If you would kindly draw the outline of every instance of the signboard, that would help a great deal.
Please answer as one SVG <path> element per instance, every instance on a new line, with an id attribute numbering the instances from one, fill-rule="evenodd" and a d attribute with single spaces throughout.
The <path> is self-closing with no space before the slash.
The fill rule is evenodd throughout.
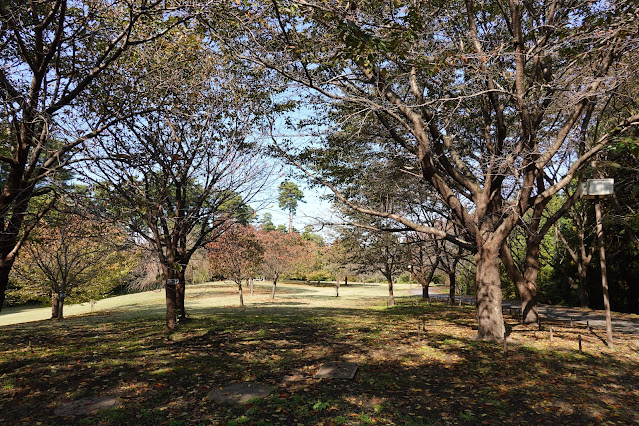
<path id="1" fill-rule="evenodd" d="M 614 190 L 614 179 L 610 178 L 605 179 L 590 179 L 585 182 L 580 184 L 580 196 L 583 198 L 594 198 L 597 196 L 604 196 L 613 194 Z"/>
<path id="2" fill-rule="evenodd" d="M 179 283 L 179 279 L 167 279 L 166 281 L 166 285 L 169 286 L 175 286 Z"/>

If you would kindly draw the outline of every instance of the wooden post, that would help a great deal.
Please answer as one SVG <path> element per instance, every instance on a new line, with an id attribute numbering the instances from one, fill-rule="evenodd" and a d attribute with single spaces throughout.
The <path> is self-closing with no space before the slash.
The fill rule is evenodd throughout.
<path id="1" fill-rule="evenodd" d="M 570 327 L 573 327 L 573 320 L 571 316 L 570 321 Z"/>
<path id="2" fill-rule="evenodd" d="M 587 325 L 586 323 L 588 331 L 591 331 L 588 319 L 587 321 Z"/>
<path id="3" fill-rule="evenodd" d="M 600 255 L 600 264 L 604 306 L 605 310 L 606 325 L 607 343 L 609 348 L 613 348 L 612 328 L 610 307 L 609 292 L 607 280 L 607 275 L 605 255 L 605 249 L 603 237 L 602 212 L 600 201 L 600 197 L 596 195 L 595 202 L 596 230 L 597 232 Z"/>
<path id="4" fill-rule="evenodd" d="M 582 349 L 582 336 L 580 335 L 578 335 L 579 352 L 580 356 L 581 355 L 583 354 Z"/>
<path id="5" fill-rule="evenodd" d="M 552 326 L 553 325 L 549 326 L 550 338 L 551 343 L 553 340 L 553 330 Z"/>

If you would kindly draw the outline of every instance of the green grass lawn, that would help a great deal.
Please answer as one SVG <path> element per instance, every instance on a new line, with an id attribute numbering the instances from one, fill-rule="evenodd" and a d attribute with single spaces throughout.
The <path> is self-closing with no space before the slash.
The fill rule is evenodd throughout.
<path id="1" fill-rule="evenodd" d="M 219 284 L 188 287 L 187 308 L 192 316 L 169 340 L 163 332 L 163 294 L 151 292 L 98 302 L 95 312 L 58 321 L 46 321 L 0 326 L 0 424 L 279 424 L 388 424 L 603 423 L 631 424 L 639 422 L 639 356 L 636 336 L 617 336 L 615 350 L 608 350 L 597 335 L 582 328 L 553 323 L 555 341 L 550 343 L 548 331 L 519 325 L 507 318 L 512 340 L 505 354 L 501 345 L 473 340 L 474 312 L 438 303 L 426 303 L 400 296 L 398 306 L 386 309 L 384 285 L 343 285 L 338 299 L 333 288 L 282 284 L 275 302 L 269 301 L 269 283 L 259 283 L 253 296 L 245 293 L 246 308 L 240 310 L 234 286 Z M 215 404 L 205 398 L 211 390 L 236 382 L 268 383 L 274 390 L 268 398 L 241 405 Z M 122 405 L 88 417 L 64 418 L 54 416 L 55 407 L 87 396 L 110 396 L 120 397 Z M 353 380 L 313 379 L 314 373 L 327 361 L 356 361 L 360 368 Z M 576 338 L 582 334 L 584 353 L 578 354 Z M 396 295 L 407 296 L 409 286 L 398 286 Z M 2 314 L 3 321 L 11 315 L 27 315 L 27 311 Z M 417 326 L 424 321 L 425 329 L 421 340 Z"/>

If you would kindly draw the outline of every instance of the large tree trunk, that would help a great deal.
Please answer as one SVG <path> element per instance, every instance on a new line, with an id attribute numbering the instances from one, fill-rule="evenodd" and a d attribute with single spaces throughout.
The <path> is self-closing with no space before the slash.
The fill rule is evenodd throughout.
<path id="1" fill-rule="evenodd" d="M 4 304 L 9 281 L 9 276 L 17 255 L 17 248 L 18 235 L 23 227 L 24 220 L 28 210 L 30 201 L 33 193 L 34 185 L 30 185 L 26 188 L 24 182 L 22 182 L 24 170 L 27 159 L 25 156 L 19 163 L 14 163 L 11 167 L 3 188 L 4 195 L 8 194 L 17 195 L 13 202 L 10 201 L 6 204 L 0 203 L 0 227 L 2 227 L 0 234 L 0 312 Z M 43 213 L 49 210 L 53 204 L 53 201 L 40 212 Z M 34 117 L 29 119 L 33 124 L 38 120 Z M 29 234 L 28 227 L 22 232 Z"/>
<path id="2" fill-rule="evenodd" d="M 6 291 L 8 287 L 9 281 L 9 275 L 13 265 L 13 261 L 9 262 L 3 261 L 0 260 L 0 313 L 4 305 Z"/>
<path id="3" fill-rule="evenodd" d="M 185 299 L 185 286 L 186 282 L 185 275 L 185 267 L 183 270 L 175 271 L 175 278 L 179 280 L 175 288 L 176 292 L 176 316 L 179 321 L 183 321 L 186 320 Z"/>
<path id="4" fill-rule="evenodd" d="M 65 297 L 61 296 L 58 299 L 58 313 L 57 320 L 63 320 L 64 318 L 63 310 L 64 308 L 64 303 Z"/>
<path id="5" fill-rule="evenodd" d="M 479 246 L 478 250 L 475 256 L 477 268 L 476 275 L 476 281 L 477 289 L 476 302 L 478 322 L 478 338 L 483 339 L 499 341 L 503 340 L 505 333 L 505 329 L 502 311 L 502 297 L 499 266 L 499 245 L 486 243 Z"/>
<path id="6" fill-rule="evenodd" d="M 450 303 L 453 304 L 455 300 L 456 286 L 456 276 L 455 271 L 453 271 L 448 274 L 449 278 L 449 295 Z"/>
<path id="7" fill-rule="evenodd" d="M 163 276 L 165 280 L 165 302 L 166 306 L 165 325 L 165 332 L 170 333 L 174 331 L 176 326 L 177 295 L 176 285 L 168 282 L 169 279 L 174 279 L 174 270 L 168 265 L 162 264 Z"/>
<path id="8" fill-rule="evenodd" d="M 58 301 L 59 297 L 57 291 L 53 290 L 51 293 L 51 302 L 52 312 L 51 319 L 57 319 L 59 315 L 59 306 Z"/>

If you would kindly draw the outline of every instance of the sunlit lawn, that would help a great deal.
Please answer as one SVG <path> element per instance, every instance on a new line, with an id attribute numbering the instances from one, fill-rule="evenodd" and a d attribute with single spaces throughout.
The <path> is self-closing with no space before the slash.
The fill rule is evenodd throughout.
<path id="1" fill-rule="evenodd" d="M 449 307 L 442 303 L 427 303 L 403 297 L 397 307 L 386 309 L 384 285 L 342 285 L 338 299 L 334 288 L 280 285 L 275 303 L 269 300 L 269 283 L 259 283 L 253 296 L 245 290 L 246 307 L 240 310 L 234 286 L 222 284 L 189 287 L 187 306 L 192 316 L 169 341 L 163 333 L 163 293 L 149 293 L 96 303 L 94 314 L 70 318 L 62 322 L 46 321 L 0 327 L 0 418 L 3 424 L 43 423 L 48 424 L 343 424 L 572 423 L 576 424 L 610 422 L 624 424 L 639 423 L 639 346 L 635 336 L 618 336 L 614 351 L 607 349 L 595 333 L 565 324 L 546 324 L 544 331 L 518 325 L 508 317 L 511 340 L 505 353 L 502 345 L 473 341 L 474 314 L 470 308 Z M 216 404 L 205 398 L 210 391 L 226 384 L 253 380 L 273 387 L 270 397 L 242 405 Z M 90 417 L 61 418 L 54 415 L 55 408 L 81 397 L 106 395 L 120 398 L 122 405 Z M 321 364 L 328 361 L 355 361 L 360 366 L 354 380 L 313 379 Z M 582 334 L 584 354 L 577 353 L 577 336 Z M 401 285 L 396 292 L 406 297 L 410 287 Z M 553 325 L 555 340 L 550 343 L 547 325 Z M 426 324 L 423 336 L 417 332 L 422 320 Z"/>

